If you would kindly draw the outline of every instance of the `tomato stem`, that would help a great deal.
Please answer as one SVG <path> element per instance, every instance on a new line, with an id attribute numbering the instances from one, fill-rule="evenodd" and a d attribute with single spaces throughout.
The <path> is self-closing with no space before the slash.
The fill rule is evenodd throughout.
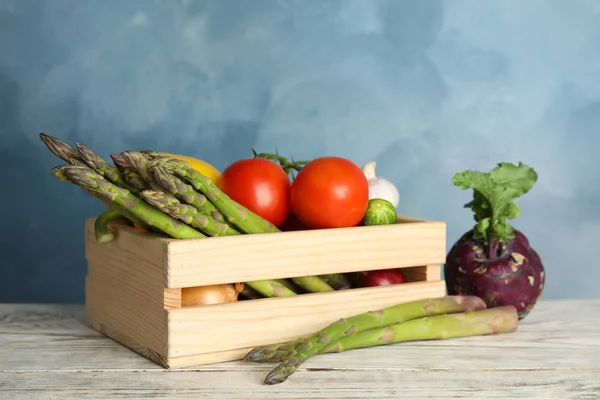
<path id="1" fill-rule="evenodd" d="M 280 155 L 276 148 L 275 154 L 271 153 L 258 153 L 253 149 L 251 149 L 255 158 L 261 158 L 270 160 L 276 162 L 278 162 L 282 169 L 289 175 L 291 174 L 292 178 L 294 178 L 293 171 L 299 172 L 309 161 L 295 161 L 292 156 L 289 162 L 288 159 Z"/>

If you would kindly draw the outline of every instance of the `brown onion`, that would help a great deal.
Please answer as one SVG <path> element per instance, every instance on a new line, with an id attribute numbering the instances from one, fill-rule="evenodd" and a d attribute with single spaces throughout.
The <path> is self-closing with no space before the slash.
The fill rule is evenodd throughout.
<path id="1" fill-rule="evenodd" d="M 188 306 L 203 305 L 226 303 L 238 301 L 238 295 L 243 289 L 244 285 L 241 283 L 234 284 L 209 285 L 196 287 L 182 288 L 182 307 Z"/>

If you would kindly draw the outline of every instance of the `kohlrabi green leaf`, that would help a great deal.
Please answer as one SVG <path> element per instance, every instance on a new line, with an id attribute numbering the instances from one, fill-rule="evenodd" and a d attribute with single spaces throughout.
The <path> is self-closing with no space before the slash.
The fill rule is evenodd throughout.
<path id="1" fill-rule="evenodd" d="M 501 240 L 510 240 L 513 236 L 513 228 L 508 224 L 507 219 L 514 219 L 519 216 L 520 207 L 513 201 L 528 192 L 533 187 L 537 180 L 537 174 L 532 168 L 520 163 L 516 165 L 509 163 L 499 163 L 490 173 L 469 170 L 455 174 L 452 180 L 453 184 L 464 189 L 473 189 L 473 200 L 465 206 L 472 209 L 476 223 L 475 231 L 476 236 Z"/>

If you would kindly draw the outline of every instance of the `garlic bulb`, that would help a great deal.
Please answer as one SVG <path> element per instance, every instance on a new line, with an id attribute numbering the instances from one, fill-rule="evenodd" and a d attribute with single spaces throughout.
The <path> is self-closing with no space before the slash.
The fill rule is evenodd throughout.
<path id="1" fill-rule="evenodd" d="M 384 178 L 377 177 L 375 172 L 376 164 L 375 160 L 363 165 L 362 170 L 366 177 L 369 185 L 369 199 L 377 198 L 386 200 L 393 204 L 394 207 L 397 207 L 399 203 L 399 192 L 394 184 Z"/>

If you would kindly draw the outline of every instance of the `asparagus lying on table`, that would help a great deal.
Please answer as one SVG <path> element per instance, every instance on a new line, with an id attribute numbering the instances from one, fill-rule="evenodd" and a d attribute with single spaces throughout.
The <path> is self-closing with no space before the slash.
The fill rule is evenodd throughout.
<path id="1" fill-rule="evenodd" d="M 369 329 L 384 327 L 422 317 L 451 313 L 487 309 L 484 301 L 476 296 L 447 296 L 439 299 L 425 299 L 401 304 L 374 311 L 364 313 L 345 318 L 333 323 L 309 337 L 298 341 L 296 348 L 287 355 L 283 362 L 269 373 L 265 380 L 265 384 L 274 384 L 283 382 L 306 360 L 344 337 L 353 335 Z M 245 359 L 250 361 L 268 358 L 278 351 L 279 345 L 259 346 L 252 350 L 246 355 Z M 283 343 L 286 348 L 291 344 Z"/>
<path id="2" fill-rule="evenodd" d="M 146 190 L 141 192 L 140 196 L 151 205 L 174 218 L 178 219 L 193 227 L 202 231 L 209 236 L 221 236 L 240 235 L 240 232 L 236 230 L 227 224 L 216 220 L 208 215 L 203 214 L 193 207 L 187 204 L 183 204 L 177 200 L 174 196 L 163 192 L 159 192 L 152 190 Z"/>
<path id="3" fill-rule="evenodd" d="M 506 333 L 516 331 L 518 324 L 518 316 L 514 307 L 508 306 L 488 309 L 435 315 L 418 318 L 382 327 L 369 329 L 341 338 L 337 341 L 320 349 L 316 354 L 337 353 L 352 349 L 404 342 L 424 340 L 442 340 L 459 337 L 478 336 L 499 333 Z M 248 361 L 260 363 L 273 363 L 282 362 L 296 351 L 298 346 L 303 341 L 299 340 L 277 345 L 271 353 L 256 357 Z"/>
<path id="4" fill-rule="evenodd" d="M 437 315 L 419 318 L 385 327 L 370 329 L 340 339 L 334 344 L 322 349 L 321 353 L 328 353 L 341 352 L 352 349 L 404 342 L 424 340 L 444 340 L 452 338 L 475 336 L 514 332 L 518 326 L 518 315 L 515 306 L 503 306 L 482 310 Z"/>

